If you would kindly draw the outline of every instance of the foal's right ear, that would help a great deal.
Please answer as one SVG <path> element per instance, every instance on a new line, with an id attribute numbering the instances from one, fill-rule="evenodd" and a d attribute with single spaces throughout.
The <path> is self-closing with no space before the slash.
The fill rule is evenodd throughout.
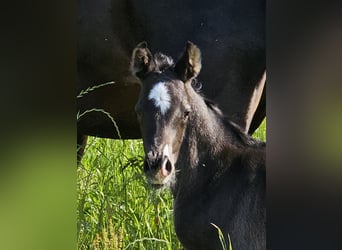
<path id="1" fill-rule="evenodd" d="M 147 43 L 145 41 L 140 43 L 139 43 L 133 51 L 130 66 L 131 73 L 135 76 L 139 78 L 141 78 L 147 73 L 153 70 L 154 64 L 152 53 L 150 51 L 147 47 Z"/>

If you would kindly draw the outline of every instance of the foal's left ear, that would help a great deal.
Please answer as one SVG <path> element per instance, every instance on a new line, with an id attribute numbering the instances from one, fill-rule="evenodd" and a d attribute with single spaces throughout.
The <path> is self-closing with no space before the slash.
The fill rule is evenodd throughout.
<path id="1" fill-rule="evenodd" d="M 147 73 L 153 70 L 155 64 L 154 63 L 152 54 L 148 48 L 147 47 L 147 43 L 145 42 L 140 42 L 133 51 L 130 66 L 131 73 L 139 78 L 141 78 Z"/>
<path id="2" fill-rule="evenodd" d="M 175 67 L 175 71 L 180 77 L 183 82 L 187 82 L 187 81 L 196 77 L 200 73 L 201 67 L 201 54 L 200 50 L 196 45 L 189 41 L 187 43 L 186 49 L 183 55 L 179 61 L 177 63 Z"/>

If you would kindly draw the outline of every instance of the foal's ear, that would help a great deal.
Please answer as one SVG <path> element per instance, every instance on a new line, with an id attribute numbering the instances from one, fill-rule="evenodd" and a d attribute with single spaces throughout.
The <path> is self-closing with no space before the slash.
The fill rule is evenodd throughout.
<path id="1" fill-rule="evenodd" d="M 177 63 L 175 67 L 175 72 L 180 76 L 181 80 L 185 82 L 196 77 L 200 73 L 201 67 L 201 54 L 200 50 L 196 45 L 189 41 L 187 43 L 186 49 L 183 55 L 179 61 Z"/>
<path id="2" fill-rule="evenodd" d="M 145 42 L 140 42 L 133 51 L 130 66 L 131 73 L 139 78 L 141 78 L 147 73 L 153 70 L 154 64 L 152 53 L 150 51 L 147 47 L 147 43 Z"/>

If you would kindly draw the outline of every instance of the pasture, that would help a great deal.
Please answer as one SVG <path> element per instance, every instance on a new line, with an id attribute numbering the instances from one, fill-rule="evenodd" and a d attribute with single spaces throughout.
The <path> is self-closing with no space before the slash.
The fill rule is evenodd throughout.
<path id="1" fill-rule="evenodd" d="M 90 137 L 81 162 L 77 169 L 77 227 L 78 249 L 135 249 L 158 250 L 171 249 L 176 250 L 182 248 L 174 232 L 172 214 L 172 196 L 168 189 L 161 192 L 155 191 L 148 185 L 142 170 L 143 156 L 142 140 L 115 140 Z M 254 134 L 255 138 L 266 141 L 266 119 Z M 234 241 L 231 246 L 234 250 Z"/>

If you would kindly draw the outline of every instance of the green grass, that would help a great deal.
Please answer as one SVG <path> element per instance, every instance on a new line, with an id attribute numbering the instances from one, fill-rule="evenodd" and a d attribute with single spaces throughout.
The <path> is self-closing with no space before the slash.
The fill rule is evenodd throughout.
<path id="1" fill-rule="evenodd" d="M 77 183 L 77 227 L 78 249 L 142 249 L 151 250 L 168 249 L 176 250 L 182 248 L 174 232 L 172 214 L 172 198 L 170 192 L 157 193 L 148 186 L 142 171 L 143 148 L 141 140 L 114 140 L 89 137 L 87 146 L 81 162 L 77 169 L 78 178 Z M 266 121 L 261 126 L 254 136 L 265 141 Z"/>
<path id="2" fill-rule="evenodd" d="M 141 140 L 130 140 L 124 141 L 94 138 L 90 137 L 81 165 L 78 168 L 78 226 L 78 249 L 180 249 L 180 244 L 177 240 L 173 230 L 172 209 L 172 200 L 169 192 L 158 194 L 147 185 L 141 168 L 143 153 Z"/>
<path id="3" fill-rule="evenodd" d="M 232 250 L 232 245 L 231 243 L 229 234 L 227 235 L 228 237 L 228 242 L 225 241 L 225 238 L 223 233 L 220 228 L 216 225 L 212 223 L 210 224 L 217 229 L 218 233 L 218 237 L 220 241 L 222 249 L 223 250 Z M 227 245 L 228 243 L 228 247 Z"/>
<path id="4" fill-rule="evenodd" d="M 254 132 L 253 137 L 260 140 L 265 141 L 266 141 L 266 117 L 260 125 L 258 129 Z"/>

